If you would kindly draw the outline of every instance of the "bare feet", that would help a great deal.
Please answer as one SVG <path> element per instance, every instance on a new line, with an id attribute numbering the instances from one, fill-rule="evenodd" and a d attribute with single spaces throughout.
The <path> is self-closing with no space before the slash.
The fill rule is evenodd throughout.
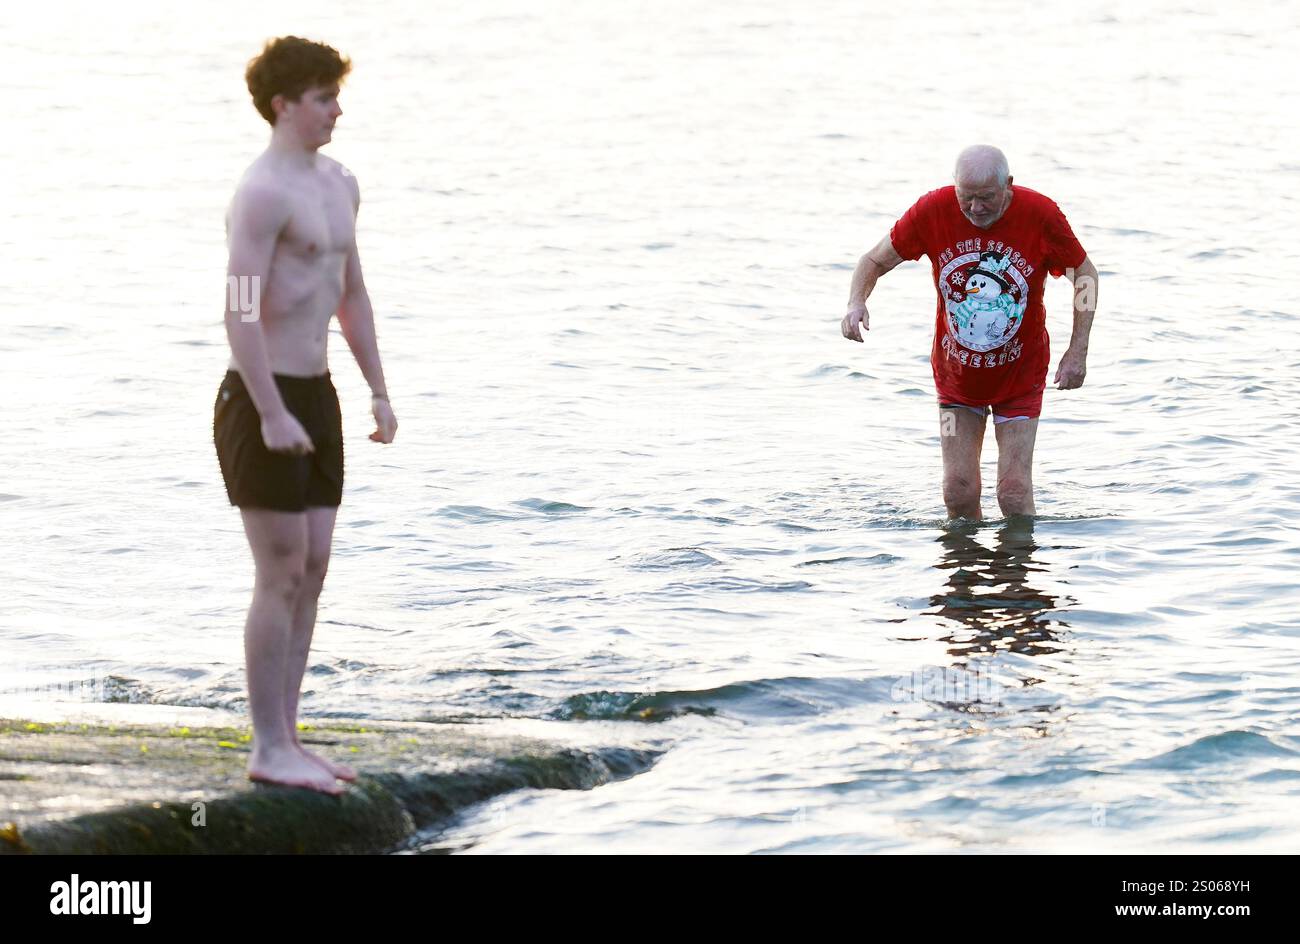
<path id="1" fill-rule="evenodd" d="M 333 777 L 346 781 L 355 781 L 358 775 L 356 770 L 344 764 L 335 763 L 320 755 L 308 750 L 295 740 L 295 745 L 300 753 L 311 762 L 329 772 Z"/>
<path id="2" fill-rule="evenodd" d="M 337 783 L 332 775 L 307 759 L 296 749 L 290 747 L 282 749 L 254 750 L 248 766 L 248 779 L 255 782 L 300 787 L 334 795 L 341 794 L 346 789 Z"/>

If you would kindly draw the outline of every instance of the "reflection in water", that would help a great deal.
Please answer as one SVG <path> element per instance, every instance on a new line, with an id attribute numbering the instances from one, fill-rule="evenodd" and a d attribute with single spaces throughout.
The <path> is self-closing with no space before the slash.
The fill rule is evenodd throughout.
<path id="1" fill-rule="evenodd" d="M 960 657 L 1004 649 L 1027 655 L 1040 655 L 1058 651 L 1052 625 L 1065 626 L 1061 620 L 1049 618 L 1059 599 L 1035 589 L 1028 583 L 1031 573 L 1047 570 L 1031 556 L 1038 547 L 1033 538 L 1033 517 L 1013 516 L 997 529 L 995 546 L 990 549 L 976 540 L 980 524 L 964 520 L 950 523 L 938 539 L 944 550 L 936 569 L 951 571 L 945 590 L 931 597 L 931 603 L 939 609 L 928 612 L 953 620 L 960 628 L 941 639 L 950 644 L 949 653 Z"/>

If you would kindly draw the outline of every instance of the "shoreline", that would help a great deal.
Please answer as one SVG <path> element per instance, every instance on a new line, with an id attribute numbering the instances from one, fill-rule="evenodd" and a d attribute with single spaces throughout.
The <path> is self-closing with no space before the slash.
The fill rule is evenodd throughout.
<path id="1" fill-rule="evenodd" d="M 652 767 L 663 750 L 636 744 L 588 745 L 491 730 L 494 725 L 330 720 L 326 723 L 299 725 L 302 743 L 358 768 L 359 778 L 338 798 L 302 788 L 254 784 L 245 777 L 250 734 L 244 724 L 211 724 L 240 717 L 228 712 L 146 705 L 46 705 L 17 717 L 0 706 L 0 783 L 4 784 L 0 818 L 0 854 L 377 854 L 394 851 L 472 804 L 519 788 L 588 789 L 633 776 Z"/>

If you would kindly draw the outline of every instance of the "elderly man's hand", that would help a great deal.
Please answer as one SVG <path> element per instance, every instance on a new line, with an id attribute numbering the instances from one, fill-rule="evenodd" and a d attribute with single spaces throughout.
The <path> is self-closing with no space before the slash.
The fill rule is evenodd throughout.
<path id="1" fill-rule="evenodd" d="M 1082 386 L 1086 373 L 1086 354 L 1071 348 L 1064 353 L 1059 364 L 1054 381 L 1059 390 L 1074 389 Z"/>
<path id="2" fill-rule="evenodd" d="M 859 342 L 864 342 L 859 329 L 869 330 L 869 314 L 864 306 L 851 306 L 841 323 L 842 335 L 847 339 Z"/>

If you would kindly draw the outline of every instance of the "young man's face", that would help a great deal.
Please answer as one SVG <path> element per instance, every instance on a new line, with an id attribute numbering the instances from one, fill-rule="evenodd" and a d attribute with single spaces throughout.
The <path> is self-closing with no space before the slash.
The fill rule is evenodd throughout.
<path id="1" fill-rule="evenodd" d="M 338 102 L 339 85 L 326 86 L 313 86 L 305 90 L 297 102 L 282 97 L 283 108 L 278 117 L 277 126 L 286 123 L 293 129 L 300 140 L 309 147 L 320 147 L 330 142 L 335 122 L 342 112 Z"/>

